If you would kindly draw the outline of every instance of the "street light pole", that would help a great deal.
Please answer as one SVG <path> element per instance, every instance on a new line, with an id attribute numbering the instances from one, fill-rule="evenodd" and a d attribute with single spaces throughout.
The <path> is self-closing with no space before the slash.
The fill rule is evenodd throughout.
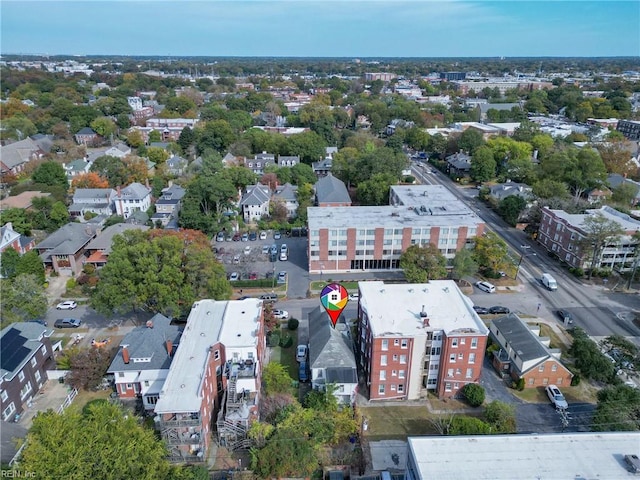
<path id="1" fill-rule="evenodd" d="M 519 261 L 516 268 L 516 272 L 513 280 L 517 280 L 520 268 L 520 267 L 525 256 L 534 256 L 538 255 L 535 253 L 525 254 L 526 250 L 530 249 L 531 247 L 527 245 L 523 245 L 522 247 L 521 245 L 522 250 Z"/>

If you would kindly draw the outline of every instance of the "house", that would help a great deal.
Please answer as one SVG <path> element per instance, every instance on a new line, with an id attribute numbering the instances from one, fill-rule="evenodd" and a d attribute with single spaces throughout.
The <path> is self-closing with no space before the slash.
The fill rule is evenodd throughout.
<path id="1" fill-rule="evenodd" d="M 509 375 L 516 381 L 524 379 L 525 388 L 534 388 L 552 384 L 570 386 L 573 375 L 560 361 L 561 353 L 560 349 L 549 349 L 550 339 L 540 337 L 540 326 L 528 326 L 518 315 L 512 313 L 491 321 L 489 328 L 491 338 L 500 348 L 493 356 L 493 365 L 499 373 Z"/>
<path id="2" fill-rule="evenodd" d="M 194 303 L 183 331 L 179 347 L 175 353 L 154 410 L 156 426 L 169 449 L 169 460 L 176 462 L 206 462 L 212 434 L 212 427 L 215 421 L 219 444 L 233 450 L 247 446 L 247 432 L 251 422 L 258 417 L 258 405 L 261 389 L 261 375 L 266 349 L 263 325 L 264 320 L 262 302 L 254 297 L 240 301 L 219 301 L 207 299 Z"/>
<path id="3" fill-rule="evenodd" d="M 92 164 L 83 159 L 77 159 L 73 161 L 63 165 L 65 172 L 70 183 L 74 177 L 84 174 L 88 173 Z"/>
<path id="4" fill-rule="evenodd" d="M 380 281 L 359 282 L 359 299 L 356 350 L 367 386 L 369 400 L 420 400 L 431 392 L 442 398 L 457 397 L 465 384 L 479 382 L 488 334 L 488 329 L 472 308 L 473 304 L 460 290 L 453 280 L 435 280 L 422 284 L 386 284 Z"/>
<path id="5" fill-rule="evenodd" d="M 461 152 L 446 157 L 447 167 L 447 173 L 452 176 L 459 177 L 464 177 L 469 175 L 471 168 L 471 157 L 465 153 Z"/>
<path id="6" fill-rule="evenodd" d="M 333 159 L 328 157 L 318 162 L 312 162 L 312 168 L 315 175 L 319 178 L 326 176 L 327 174 L 331 172 L 332 165 Z"/>
<path id="7" fill-rule="evenodd" d="M 47 135 L 38 133 L 30 137 L 36 144 L 42 153 L 46 154 L 50 153 L 53 146 L 54 140 L 54 135 Z"/>
<path id="8" fill-rule="evenodd" d="M 424 480 L 454 478 L 459 479 L 467 478 L 501 480 L 527 480 L 532 478 L 577 479 L 588 479 L 605 478 L 611 480 L 627 479 L 634 476 L 624 463 L 624 455 L 637 454 L 640 441 L 640 432 L 583 432 L 575 433 L 443 436 L 408 437 L 408 451 L 405 475 L 405 480 Z M 514 470 L 513 465 L 519 466 Z"/>
<path id="9" fill-rule="evenodd" d="M 82 218 L 86 213 L 90 212 L 99 215 L 104 215 L 111 216 L 115 211 L 115 205 L 114 203 L 117 193 L 114 189 L 110 188 L 97 189 L 79 188 L 74 191 L 72 204 L 69 208 L 69 212 L 72 217 L 78 217 Z"/>
<path id="10" fill-rule="evenodd" d="M 481 235 L 484 229 L 484 222 L 477 214 L 461 202 L 442 185 L 393 185 L 390 190 L 390 206 L 309 207 L 307 211 L 309 235 L 308 240 L 309 273 L 398 270 L 401 254 L 412 244 L 427 245 L 433 242 L 447 259 L 452 259 L 460 249 L 471 247 L 476 236 Z"/>
<path id="11" fill-rule="evenodd" d="M 76 143 L 85 145 L 86 146 L 91 146 L 95 145 L 98 141 L 100 137 L 94 130 L 88 127 L 84 127 L 79 131 L 75 134 L 75 139 Z"/>
<path id="12" fill-rule="evenodd" d="M 119 349 L 106 373 L 114 375 L 115 386 L 118 397 L 123 399 L 141 397 L 145 411 L 154 409 L 165 381 L 168 375 L 170 366 L 180 340 L 182 329 L 176 325 L 172 325 L 170 319 L 158 313 L 142 326 L 138 326 L 128 333 L 119 344 Z"/>
<path id="13" fill-rule="evenodd" d="M 68 223 L 50 235 L 44 240 L 35 246 L 44 264 L 46 269 L 53 270 L 59 275 L 70 276 L 77 275 L 81 270 L 85 260 L 85 252 L 87 244 L 96 236 L 100 227 L 95 225 L 76 223 Z"/>
<path id="14" fill-rule="evenodd" d="M 275 155 L 264 152 L 255 155 L 254 159 L 245 159 L 245 166 L 254 172 L 255 174 L 260 175 L 264 174 L 266 168 L 271 165 L 275 165 Z"/>
<path id="15" fill-rule="evenodd" d="M 632 205 L 636 205 L 640 204 L 640 182 L 635 181 L 627 178 L 622 175 L 618 174 L 610 174 L 607 178 L 607 183 L 613 190 L 624 184 L 632 186 L 635 190 L 635 195 L 632 201 Z"/>
<path id="16" fill-rule="evenodd" d="M 259 220 L 264 216 L 269 215 L 269 205 L 271 198 L 271 191 L 268 186 L 259 184 L 247 186 L 245 191 L 240 201 L 240 206 L 244 221 L 247 223 L 253 222 Z"/>
<path id="17" fill-rule="evenodd" d="M 605 187 L 600 188 L 594 188 L 586 192 L 587 200 L 589 204 L 602 204 L 606 202 L 612 195 L 612 191 Z"/>
<path id="18" fill-rule="evenodd" d="M 25 236 L 13 230 L 11 222 L 8 222 L 0 228 L 0 254 L 9 248 L 12 248 L 21 255 L 33 249 L 35 245 L 35 238 Z"/>
<path id="19" fill-rule="evenodd" d="M 640 221 L 609 206 L 604 206 L 598 209 L 591 209 L 582 214 L 570 214 L 562 210 L 556 210 L 545 207 L 541 207 L 541 220 L 537 237 L 537 241 L 570 267 L 586 269 L 590 268 L 607 269 L 623 272 L 630 272 L 634 266 L 638 242 L 633 236 L 640 231 Z M 584 245 L 589 234 L 585 225 L 585 219 L 599 215 L 610 221 L 618 224 L 624 233 L 615 241 L 611 241 L 597 252 L 591 248 Z"/>
<path id="20" fill-rule="evenodd" d="M 246 162 L 245 163 L 245 158 L 241 156 L 236 156 L 229 152 L 223 157 L 222 162 L 225 167 L 238 166 L 245 166 Z"/>
<path id="21" fill-rule="evenodd" d="M 324 390 L 329 383 L 335 386 L 334 396 L 338 399 L 339 403 L 350 404 L 354 402 L 358 383 L 357 369 L 351 340 L 349 336 L 347 326 L 343 323 L 337 323 L 336 328 L 332 328 L 329 316 L 320 306 L 309 312 L 309 344 L 308 348 L 309 356 L 308 360 L 311 373 L 311 385 L 314 390 Z"/>
<path id="22" fill-rule="evenodd" d="M 138 211 L 145 212 L 151 207 L 151 188 L 136 182 L 135 182 L 122 189 L 118 187 L 114 201 L 116 214 L 128 219 L 132 213 Z"/>
<path id="23" fill-rule="evenodd" d="M 329 172 L 327 175 L 319 179 L 314 185 L 315 197 L 315 205 L 321 207 L 338 207 L 351 206 L 352 202 L 344 182 L 335 177 Z"/>
<path id="24" fill-rule="evenodd" d="M 23 171 L 25 167 L 30 161 L 42 158 L 43 153 L 37 143 L 30 138 L 27 138 L 23 140 L 0 146 L 0 172 L 4 174 L 9 173 L 16 175 Z"/>
<path id="25" fill-rule="evenodd" d="M 499 202 L 510 196 L 517 196 L 527 201 L 533 199 L 532 189 L 529 185 L 513 182 L 508 182 L 500 184 L 492 185 L 489 189 L 490 191 L 489 196 Z"/>
<path id="26" fill-rule="evenodd" d="M 280 167 L 287 167 L 289 168 L 294 166 L 300 163 L 300 157 L 298 156 L 284 156 L 280 155 L 277 161 L 277 165 Z"/>
<path id="27" fill-rule="evenodd" d="M 52 194 L 38 191 L 26 191 L 16 195 L 3 198 L 0 204 L 0 211 L 1 211 L 13 208 L 18 208 L 27 210 L 32 208 L 32 202 L 34 198 L 48 197 Z"/>
<path id="28" fill-rule="evenodd" d="M 104 155 L 110 156 L 121 159 L 132 153 L 132 151 L 130 147 L 123 143 L 117 143 L 117 144 L 107 149 L 104 153 Z"/>
<path id="29" fill-rule="evenodd" d="M 285 207 L 287 211 L 287 218 L 293 218 L 297 215 L 297 211 L 299 204 L 297 198 L 297 193 L 298 187 L 288 183 L 284 185 L 276 187 L 276 189 L 271 199 L 272 202 L 281 202 Z"/>
<path id="30" fill-rule="evenodd" d="M 149 226 L 124 223 L 119 223 L 110 226 L 105 229 L 95 238 L 88 243 L 86 247 L 86 251 L 87 257 L 84 263 L 89 263 L 93 265 L 97 268 L 104 266 L 108 262 L 108 257 L 111 252 L 114 237 L 128 230 L 136 230 L 145 231 L 149 229 Z"/>
<path id="31" fill-rule="evenodd" d="M 187 160 L 181 157 L 176 155 L 172 155 L 169 159 L 167 159 L 165 163 L 167 172 L 168 173 L 175 176 L 181 176 L 185 171 L 188 164 Z"/>
<path id="32" fill-rule="evenodd" d="M 177 219 L 186 190 L 180 186 L 170 182 L 169 187 L 163 189 L 160 197 L 155 204 L 155 213 L 152 215 L 151 220 L 154 224 L 159 221 L 165 228 L 172 219 Z"/>
<path id="33" fill-rule="evenodd" d="M 52 344 L 50 338 L 53 332 L 46 327 L 36 322 L 18 322 L 6 326 L 0 333 L 0 401 L 3 421 L 10 421 L 15 420 L 47 381 L 46 369 L 54 367 Z"/>

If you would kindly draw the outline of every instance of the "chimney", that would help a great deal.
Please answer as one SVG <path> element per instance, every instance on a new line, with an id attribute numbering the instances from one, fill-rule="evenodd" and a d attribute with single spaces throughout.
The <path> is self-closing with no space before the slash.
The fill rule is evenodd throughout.
<path id="1" fill-rule="evenodd" d="M 172 356 L 172 352 L 173 346 L 172 341 L 171 339 L 167 339 L 166 342 L 167 355 Z"/>
<path id="2" fill-rule="evenodd" d="M 426 306 L 422 305 L 422 309 L 420 313 L 420 318 L 421 318 L 423 322 L 423 326 L 429 326 L 429 320 L 426 310 L 425 312 L 425 307 Z"/>
<path id="3" fill-rule="evenodd" d="M 127 346 L 123 346 L 122 351 L 123 360 L 125 364 L 129 364 L 130 359 L 128 350 Z"/>
<path id="4" fill-rule="evenodd" d="M 146 327 L 151 329 L 152 327 L 153 329 L 153 322 L 152 320 L 148 320 L 146 323 Z"/>

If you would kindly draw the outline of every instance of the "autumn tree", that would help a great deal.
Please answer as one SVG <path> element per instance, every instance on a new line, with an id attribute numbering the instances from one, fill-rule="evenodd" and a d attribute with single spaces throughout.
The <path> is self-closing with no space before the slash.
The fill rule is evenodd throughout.
<path id="1" fill-rule="evenodd" d="M 476 238 L 474 250 L 474 258 L 480 267 L 486 271 L 493 273 L 506 269 L 510 263 L 508 255 L 508 248 L 506 243 L 492 231 L 488 231 L 483 235 Z"/>
<path id="2" fill-rule="evenodd" d="M 405 278 L 411 283 L 424 283 L 430 280 L 441 279 L 446 278 L 447 274 L 446 263 L 446 259 L 440 252 L 436 246 L 432 244 L 421 246 L 416 244 L 409 247 L 400 255 L 400 266 L 404 271 Z"/>
<path id="3" fill-rule="evenodd" d="M 90 347 L 79 350 L 69 357 L 70 366 L 70 370 L 65 379 L 66 383 L 74 388 L 88 390 L 96 387 L 100 384 L 105 373 L 108 368 L 115 353 L 115 349 L 109 345 L 106 347 L 97 348 L 95 347 Z"/>
<path id="4" fill-rule="evenodd" d="M 73 191 L 79 188 L 84 189 L 101 189 L 109 187 L 109 181 L 101 176 L 94 172 L 87 172 L 73 177 L 71 186 Z"/>

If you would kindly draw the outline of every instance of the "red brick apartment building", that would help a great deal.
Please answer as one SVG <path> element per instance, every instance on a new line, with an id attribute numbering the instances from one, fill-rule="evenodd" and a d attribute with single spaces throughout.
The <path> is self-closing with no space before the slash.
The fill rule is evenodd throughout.
<path id="1" fill-rule="evenodd" d="M 359 283 L 357 356 L 364 371 L 370 400 L 415 400 L 423 398 L 431 391 L 444 398 L 456 396 L 465 384 L 479 382 L 488 334 L 488 329 L 472 308 L 473 304 L 469 298 L 462 294 L 455 282 L 448 280 L 438 280 L 423 284 L 387 284 L 377 281 Z"/>
<path id="2" fill-rule="evenodd" d="M 240 301 L 200 300 L 193 305 L 154 411 L 156 426 L 169 449 L 169 460 L 176 462 L 202 462 L 206 460 L 212 437 L 212 426 L 217 426 L 218 442 L 230 450 L 246 446 L 246 433 L 252 421 L 257 418 L 261 387 L 261 372 L 266 350 L 266 343 L 264 335 L 262 301 L 253 298 Z"/>

